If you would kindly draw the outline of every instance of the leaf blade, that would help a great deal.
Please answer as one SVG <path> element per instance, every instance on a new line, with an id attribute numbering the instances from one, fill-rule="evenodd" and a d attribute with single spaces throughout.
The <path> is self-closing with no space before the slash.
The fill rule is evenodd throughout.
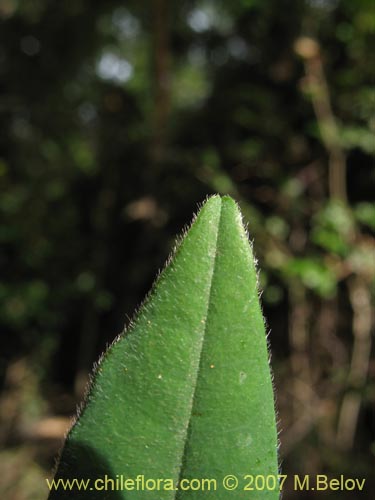
<path id="1" fill-rule="evenodd" d="M 263 459 L 272 465 L 266 469 L 277 474 L 276 432 L 274 418 L 272 386 L 270 380 L 263 320 L 257 297 L 256 276 L 250 249 L 237 206 L 229 197 L 222 198 L 215 196 L 207 201 L 169 264 L 160 277 L 152 294 L 142 307 L 130 333 L 113 345 L 98 369 L 85 409 L 69 434 L 56 477 L 67 477 L 74 463 L 78 463 L 77 443 L 86 449 L 93 448 L 93 456 L 105 455 L 106 468 L 114 475 L 121 474 L 134 479 L 139 473 L 151 478 L 214 477 L 231 473 L 252 473 L 256 464 L 260 471 Z M 233 403 L 239 410 L 240 419 L 249 420 L 249 393 L 249 386 L 252 391 L 253 403 L 262 404 L 262 397 L 254 398 L 254 394 L 268 393 L 267 410 L 256 423 L 267 415 L 267 425 L 271 428 L 266 437 L 250 450 L 250 433 L 243 430 L 255 420 L 250 414 L 250 424 L 233 425 Z M 245 358 L 253 351 L 252 343 L 246 341 L 249 315 L 239 311 L 246 303 L 243 298 L 250 294 L 255 305 L 251 310 L 257 325 L 256 344 L 260 354 L 261 377 L 248 377 L 248 364 Z M 95 467 L 90 462 L 90 453 L 85 453 L 82 474 L 89 476 Z M 163 499 L 189 497 L 188 493 L 172 491 L 163 493 Z M 117 498 L 141 498 L 142 492 L 130 491 Z M 232 365 L 228 373 L 223 356 L 229 353 Z M 211 438 L 213 425 L 222 437 L 214 442 Z M 235 338 L 226 335 L 231 325 L 235 326 Z M 194 492 L 190 498 L 204 497 L 207 492 Z M 158 493 L 148 492 L 148 498 L 159 498 Z M 100 498 L 94 491 L 89 498 Z M 255 463 L 249 471 L 249 459 Z M 265 387 L 258 388 L 260 378 Z M 230 493 L 235 498 L 241 491 Z M 237 273 L 237 280 L 232 279 L 233 272 Z M 234 301 L 227 300 L 233 292 Z M 233 449 L 226 458 L 231 443 Z M 225 490 L 217 493 L 225 497 Z M 225 314 L 219 311 L 224 307 Z M 235 372 L 237 379 L 232 381 Z"/>

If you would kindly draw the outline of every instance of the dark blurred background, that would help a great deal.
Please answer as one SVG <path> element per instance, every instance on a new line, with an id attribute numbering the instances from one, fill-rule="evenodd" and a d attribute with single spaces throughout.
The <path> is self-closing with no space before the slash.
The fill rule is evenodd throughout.
<path id="1" fill-rule="evenodd" d="M 45 477 L 50 477 L 55 457 L 76 404 L 81 398 L 90 368 L 107 344 L 122 330 L 169 254 L 175 237 L 190 220 L 199 203 L 211 192 L 228 193 L 237 199 L 248 223 L 259 265 L 264 313 L 267 319 L 279 418 L 282 473 L 367 478 L 366 492 L 294 492 L 288 479 L 284 498 L 373 498 L 375 461 L 375 367 L 372 339 L 375 256 L 373 233 L 375 226 L 375 84 L 375 65 L 371 63 L 375 45 L 375 2 L 371 0 L 217 0 L 181 1 L 0 0 L 0 242 L 1 406 L 0 497 L 15 500 L 46 498 Z"/>

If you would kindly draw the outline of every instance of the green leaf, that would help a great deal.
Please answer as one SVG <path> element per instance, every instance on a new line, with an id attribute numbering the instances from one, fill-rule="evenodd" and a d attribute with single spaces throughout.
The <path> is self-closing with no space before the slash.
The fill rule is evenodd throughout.
<path id="1" fill-rule="evenodd" d="M 375 203 L 365 202 L 361 202 L 355 206 L 354 211 L 355 216 L 358 221 L 362 224 L 374 230 L 375 230 Z"/>
<path id="2" fill-rule="evenodd" d="M 185 491 L 173 489 L 169 491 L 89 491 L 86 498 L 137 499 L 195 499 L 204 498 L 227 499 L 246 498 L 244 488 L 250 481 L 246 474 L 278 477 L 277 438 L 273 397 L 264 324 L 258 298 L 256 273 L 252 253 L 237 205 L 230 197 L 213 196 L 206 202 L 141 308 L 127 334 L 119 337 L 102 358 L 97 368 L 83 410 L 68 436 L 55 478 L 91 478 L 93 484 L 95 478 L 123 476 L 134 480 L 139 475 L 156 480 L 169 478 L 176 483 L 181 479 L 213 479 L 217 480 L 216 491 Z M 227 474 L 236 475 L 240 484 L 235 491 L 226 491 L 221 482 Z M 277 486 L 274 491 L 251 491 L 250 498 L 275 499 L 279 496 Z M 61 487 L 49 498 L 74 498 L 74 491 L 64 491 Z M 82 491 L 76 498 L 84 498 Z"/>
<path id="3" fill-rule="evenodd" d="M 353 232 L 355 228 L 352 211 L 340 200 L 330 200 L 313 218 L 313 225 L 311 233 L 311 240 L 322 248 L 340 256 L 344 257 L 349 253 Z"/>
<path id="4" fill-rule="evenodd" d="M 315 291 L 318 294 L 324 297 L 331 297 L 335 294 L 337 282 L 336 276 L 333 270 L 330 268 L 323 262 L 315 258 L 295 258 L 290 260 L 283 270 L 284 274 L 288 277 L 296 277 L 300 278 L 303 284 L 308 288 Z"/>

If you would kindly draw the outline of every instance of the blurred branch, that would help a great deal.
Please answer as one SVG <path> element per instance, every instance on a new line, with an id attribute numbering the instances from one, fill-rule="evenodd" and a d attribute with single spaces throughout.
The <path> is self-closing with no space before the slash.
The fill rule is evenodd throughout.
<path id="1" fill-rule="evenodd" d="M 364 279 L 360 276 L 356 276 L 348 281 L 349 297 L 353 312 L 353 330 L 354 340 L 353 351 L 348 379 L 349 392 L 345 396 L 342 404 L 338 422 L 337 440 L 340 447 L 346 449 L 350 449 L 353 445 L 361 402 L 361 396 L 360 391 L 364 386 L 366 381 L 369 366 L 371 347 L 371 335 L 372 317 L 370 292 Z"/>
<path id="2" fill-rule="evenodd" d="M 281 448 L 283 457 L 287 456 L 300 441 L 302 441 L 315 425 L 317 420 L 321 415 L 321 405 L 318 396 L 312 388 L 310 384 L 306 384 L 303 380 L 295 377 L 292 389 L 290 391 L 290 397 L 295 403 L 299 403 L 302 407 L 302 411 L 299 411 L 299 416 L 282 436 L 282 444 Z M 305 404 L 307 398 L 312 404 L 306 407 Z"/>
<path id="3" fill-rule="evenodd" d="M 367 377 L 371 347 L 371 315 L 370 292 L 365 279 L 360 273 L 356 272 L 348 281 L 349 297 L 353 312 L 353 334 L 354 338 L 351 361 L 347 384 L 350 389 L 344 397 L 339 413 L 337 433 L 337 442 L 342 449 L 349 449 L 353 446 L 361 402 L 360 390 L 364 387 Z M 332 109 L 329 91 L 324 72 L 319 45 L 317 41 L 306 37 L 300 37 L 295 44 L 295 52 L 304 59 L 307 82 L 308 87 L 323 142 L 329 155 L 329 190 L 331 199 L 337 199 L 347 202 L 346 181 L 346 161 L 345 154 L 341 146 L 338 126 Z M 359 233 L 355 229 L 348 237 L 353 245 L 358 241 Z"/>
<path id="4" fill-rule="evenodd" d="M 304 61 L 308 90 L 311 96 L 313 106 L 323 143 L 329 155 L 329 187 L 330 197 L 346 201 L 347 199 L 346 184 L 346 161 L 345 154 L 340 144 L 339 130 L 332 109 L 330 95 L 324 71 L 320 50 L 320 46 L 316 40 L 306 37 L 300 37 L 295 44 L 295 51 Z"/>

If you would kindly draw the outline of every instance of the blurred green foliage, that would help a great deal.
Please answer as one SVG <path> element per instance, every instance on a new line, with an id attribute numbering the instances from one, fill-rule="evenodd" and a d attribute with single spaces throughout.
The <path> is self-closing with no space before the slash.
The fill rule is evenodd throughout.
<path id="1" fill-rule="evenodd" d="M 156 269 L 162 265 L 176 234 L 202 199 L 214 191 L 231 194 L 240 202 L 260 264 L 265 314 L 272 332 L 270 339 L 275 363 L 275 383 L 289 385 L 293 363 L 292 320 L 297 301 L 306 300 L 312 310 L 306 320 L 310 338 L 319 339 L 308 343 L 310 363 L 320 367 L 321 375 L 315 374 L 315 391 L 338 407 L 350 385 L 348 381 L 331 392 L 337 372 L 349 374 L 355 311 L 347 288 L 354 277 L 374 293 L 375 170 L 374 165 L 375 72 L 370 60 L 375 40 L 374 1 L 326 0 L 212 0 L 132 2 L 78 0 L 65 2 L 0 0 L 0 273 L 0 321 L 2 332 L 0 376 L 5 385 L 7 370 L 12 361 L 26 355 L 39 374 L 41 386 L 48 400 L 48 387 L 72 392 L 79 371 L 87 371 L 104 347 L 122 330 L 124 321 L 149 288 Z M 344 156 L 347 201 L 334 198 L 328 189 L 331 153 L 322 134 L 327 130 L 315 106 L 322 92 L 327 92 L 338 135 L 336 145 Z M 370 378 L 360 390 L 363 397 L 356 451 L 359 474 L 364 474 L 374 453 L 374 381 Z M 317 40 L 324 79 L 313 87 L 303 58 L 296 54 L 295 41 L 308 36 Z M 319 466 L 341 473 L 349 458 L 333 450 L 316 429 L 309 441 L 302 441 L 312 453 L 318 446 L 313 439 L 323 440 Z M 315 323 L 324 324 L 326 307 L 330 310 L 336 347 L 314 336 Z M 286 467 L 304 463 L 297 448 Z M 280 389 L 281 412 L 288 427 L 288 411 Z M 319 376 L 332 382 L 327 391 Z M 336 350 L 343 359 L 336 365 Z M 339 417 L 333 412 L 331 422 Z"/>

